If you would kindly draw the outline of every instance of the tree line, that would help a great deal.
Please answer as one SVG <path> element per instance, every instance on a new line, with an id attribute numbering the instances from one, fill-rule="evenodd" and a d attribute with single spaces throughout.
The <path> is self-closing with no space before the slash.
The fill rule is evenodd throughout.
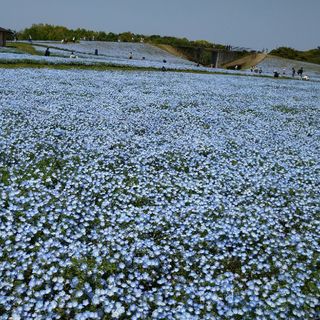
<path id="1" fill-rule="evenodd" d="M 116 33 L 110 32 L 87 30 L 83 28 L 73 29 L 69 29 L 63 26 L 58 26 L 47 24 L 33 24 L 32 26 L 14 34 L 14 37 L 19 40 L 27 40 L 31 37 L 33 40 L 70 41 L 86 40 L 105 41 L 110 41 L 117 42 L 115 41 L 128 42 L 148 42 L 156 44 L 166 44 L 176 46 L 183 46 L 213 48 L 217 46 L 222 46 L 203 40 L 191 41 L 186 38 L 181 38 L 169 36 L 151 35 L 136 34 L 131 32 Z"/>

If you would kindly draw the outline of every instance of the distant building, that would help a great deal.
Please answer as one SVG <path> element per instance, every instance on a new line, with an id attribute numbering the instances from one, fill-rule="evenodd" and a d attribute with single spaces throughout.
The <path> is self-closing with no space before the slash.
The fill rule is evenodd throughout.
<path id="1" fill-rule="evenodd" d="M 10 31 L 0 27 L 0 47 L 5 46 L 6 44 L 6 42 L 7 34 L 11 33 Z"/>

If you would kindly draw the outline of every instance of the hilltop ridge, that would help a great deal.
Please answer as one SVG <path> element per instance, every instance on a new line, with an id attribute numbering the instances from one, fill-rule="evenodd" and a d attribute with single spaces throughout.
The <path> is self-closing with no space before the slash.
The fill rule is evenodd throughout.
<path id="1" fill-rule="evenodd" d="M 271 51 L 270 54 L 274 56 L 277 56 L 283 58 L 289 59 L 306 62 L 318 64 L 320 64 L 320 45 L 318 48 L 305 51 L 301 51 L 293 49 L 294 48 L 284 47 L 280 47 Z"/>

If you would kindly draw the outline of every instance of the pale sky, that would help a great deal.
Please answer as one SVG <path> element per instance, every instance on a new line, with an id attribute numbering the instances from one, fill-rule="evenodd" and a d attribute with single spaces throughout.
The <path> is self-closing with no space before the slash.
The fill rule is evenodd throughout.
<path id="1" fill-rule="evenodd" d="M 8 1 L 0 0 L 0 27 L 12 29 L 18 31 L 30 26 L 34 23 L 46 23 L 65 26 L 69 28 L 84 28 L 92 30 L 118 33 L 127 31 L 149 35 L 154 34 L 186 37 L 191 40 L 204 39 L 212 42 L 255 49 L 269 48 L 269 50 L 281 46 L 287 46 L 302 50 L 320 47 L 320 0 L 187 0 L 164 0 L 160 1 L 144 0 L 14 0 Z"/>

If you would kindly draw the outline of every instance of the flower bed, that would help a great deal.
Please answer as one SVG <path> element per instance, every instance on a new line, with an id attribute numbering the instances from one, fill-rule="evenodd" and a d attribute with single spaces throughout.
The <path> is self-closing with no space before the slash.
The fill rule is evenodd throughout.
<path id="1" fill-rule="evenodd" d="M 2 70 L 0 77 L 0 319 L 98 319 L 315 319 L 319 314 L 319 103 L 319 83 L 230 76 L 143 72 L 103 72 L 72 70 Z"/>

